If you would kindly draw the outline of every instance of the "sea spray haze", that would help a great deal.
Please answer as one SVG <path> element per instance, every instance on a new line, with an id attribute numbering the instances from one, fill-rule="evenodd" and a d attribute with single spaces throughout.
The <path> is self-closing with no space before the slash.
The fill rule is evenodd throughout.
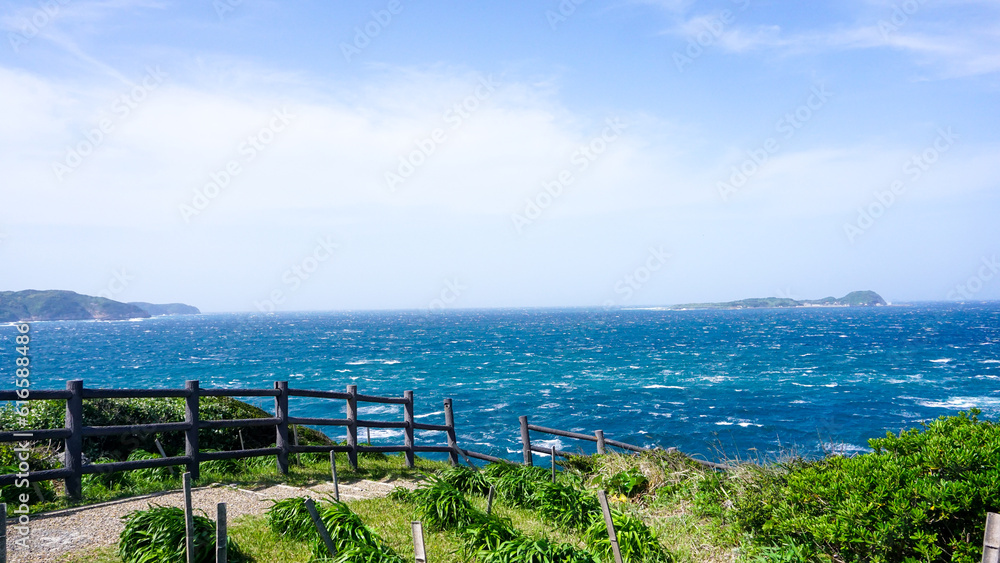
<path id="1" fill-rule="evenodd" d="M 673 446 L 705 457 L 773 455 L 793 448 L 802 455 L 865 451 L 869 437 L 918 425 L 922 421 L 977 406 L 987 419 L 1000 415 L 1000 304 L 926 304 L 874 308 L 702 311 L 594 310 L 511 310 L 491 311 L 234 314 L 155 318 L 129 322 L 35 322 L 34 388 L 64 388 L 66 379 L 83 378 L 87 386 L 181 388 L 185 379 L 199 379 L 202 387 L 270 387 L 275 380 L 289 380 L 292 387 L 340 390 L 355 383 L 362 393 L 401 396 L 404 390 L 415 390 L 418 421 L 440 422 L 443 398 L 454 397 L 459 440 L 464 447 L 513 458 L 520 448 L 517 415 L 528 414 L 532 423 L 587 432 L 602 428 L 609 437 L 643 445 Z M 334 416 L 343 410 L 339 402 L 293 399 L 291 410 L 301 416 Z M 362 417 L 401 421 L 403 411 L 395 405 L 361 405 Z M 540 445 L 573 451 L 593 444 L 537 436 Z M 373 443 L 403 443 L 397 430 L 372 429 Z M 417 442 L 440 437 L 417 432 Z M 271 410 L 266 399 L 255 403 Z"/>

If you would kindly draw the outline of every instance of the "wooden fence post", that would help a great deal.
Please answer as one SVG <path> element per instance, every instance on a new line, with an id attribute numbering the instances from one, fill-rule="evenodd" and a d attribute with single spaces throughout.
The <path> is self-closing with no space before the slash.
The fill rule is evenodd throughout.
<path id="1" fill-rule="evenodd" d="M 70 432 L 70 436 L 65 439 L 65 468 L 73 473 L 65 479 L 66 492 L 70 498 L 77 500 L 82 497 L 82 443 L 83 411 L 82 404 L 83 380 L 71 380 L 66 383 L 67 390 L 73 394 L 66 402 L 66 415 L 65 419 L 66 427 Z"/>
<path id="2" fill-rule="evenodd" d="M 346 417 L 348 422 L 347 427 L 347 445 L 351 448 L 348 453 L 348 460 L 353 469 L 358 469 L 357 434 L 357 385 L 347 385 L 347 392 L 350 396 L 347 400 L 347 406 Z"/>
<path id="3" fill-rule="evenodd" d="M 6 529 L 6 520 L 7 518 L 6 503 L 0 503 L 0 563 L 7 563 L 6 542 L 7 544 L 6 538 L 7 534 Z"/>
<path id="4" fill-rule="evenodd" d="M 487 498 L 487 504 L 486 515 L 491 515 L 492 507 L 495 495 L 495 487 L 492 485 L 490 485 Z"/>
<path id="5" fill-rule="evenodd" d="M 445 426 L 448 428 L 447 433 L 447 440 L 450 451 L 450 459 L 452 466 L 457 466 L 459 461 L 457 441 L 455 429 L 454 416 L 451 397 L 444 399 L 444 406 Z"/>
<path id="6" fill-rule="evenodd" d="M 275 397 L 275 416 L 280 420 L 276 426 L 276 446 L 279 450 L 277 457 L 277 462 L 278 470 L 284 475 L 288 475 L 288 456 L 289 452 L 288 433 L 288 381 L 279 381 L 274 383 L 274 387 L 279 391 L 279 395 Z"/>
<path id="7" fill-rule="evenodd" d="M 556 483 L 556 472 L 557 474 L 556 465 L 556 450 L 555 446 L 551 446 L 551 477 L 552 483 Z"/>
<path id="8" fill-rule="evenodd" d="M 339 486 L 336 466 L 335 451 L 331 450 L 330 453 L 330 461 L 332 478 L 334 489 L 334 497 L 336 501 L 340 502 L 339 493 Z"/>
<path id="9" fill-rule="evenodd" d="M 162 458 L 166 458 L 167 456 L 163 447 L 161 443 L 158 438 L 154 438 L 154 443 Z M 173 466 L 167 466 L 172 476 L 176 475 L 176 468 Z"/>
<path id="10" fill-rule="evenodd" d="M 187 563 L 196 563 L 196 555 L 194 549 L 194 525 L 191 486 L 192 475 L 187 471 L 183 476 L 184 508 L 185 515 L 186 555 L 186 559 Z"/>
<path id="11" fill-rule="evenodd" d="M 530 447 L 530 436 L 528 426 L 528 418 L 525 414 L 520 417 L 521 438 L 523 447 L 523 452 L 524 464 L 527 466 L 533 466 L 532 457 L 532 453 Z"/>
<path id="12" fill-rule="evenodd" d="M 185 389 L 188 393 L 185 405 L 185 422 L 189 423 L 190 427 L 185 431 L 185 455 L 191 458 L 188 463 L 187 470 L 191 475 L 192 480 L 199 480 L 199 382 L 196 380 L 188 380 L 185 384 Z"/>
<path id="13" fill-rule="evenodd" d="M 596 430 L 595 435 L 597 439 L 597 453 L 602 455 L 606 454 L 604 433 L 603 430 Z"/>
<path id="14" fill-rule="evenodd" d="M 322 521 L 318 513 L 313 500 L 307 497 L 304 502 L 305 505 L 322 540 L 326 546 L 332 557 L 336 557 L 337 552 L 332 539 L 326 526 Z"/>
<path id="15" fill-rule="evenodd" d="M 996 563 L 1000 562 L 1000 514 L 994 513 L 988 513 L 987 516 L 984 538 L 984 546 L 982 559 L 982 563 Z"/>
<path id="16" fill-rule="evenodd" d="M 427 563 L 426 553 L 422 525 L 421 521 L 411 521 L 411 527 L 414 545 L 414 551 L 415 563 Z"/>
<path id="17" fill-rule="evenodd" d="M 216 525 L 217 529 L 216 538 L 216 563 L 227 563 L 228 559 L 227 515 L 227 507 L 226 503 L 217 503 L 217 516 Z"/>
<path id="18" fill-rule="evenodd" d="M 605 490 L 598 490 L 598 495 L 606 524 L 611 545 L 615 561 L 615 563 L 622 563 L 622 558 L 612 517 Z"/>
<path id="19" fill-rule="evenodd" d="M 406 424 L 404 431 L 404 444 L 407 449 L 404 453 L 406 461 L 407 468 L 414 468 L 414 399 L 412 389 L 404 392 L 404 398 L 406 401 L 404 404 L 404 421 Z"/>

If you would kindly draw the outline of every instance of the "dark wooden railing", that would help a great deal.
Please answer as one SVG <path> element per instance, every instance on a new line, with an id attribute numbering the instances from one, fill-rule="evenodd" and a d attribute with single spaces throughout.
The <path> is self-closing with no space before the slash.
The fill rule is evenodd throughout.
<path id="1" fill-rule="evenodd" d="M 460 455 L 495 462 L 495 457 L 460 449 L 457 444 L 451 398 L 444 400 L 444 425 L 415 422 L 413 391 L 406 391 L 403 397 L 383 397 L 358 394 L 356 385 L 348 385 L 345 392 L 290 389 L 287 382 L 275 382 L 274 389 L 201 389 L 197 380 L 187 381 L 184 389 L 85 389 L 82 380 L 67 381 L 67 390 L 32 390 L 26 399 L 14 391 L 0 391 L 0 401 L 66 400 L 65 428 L 54 429 L 0 431 L 0 442 L 64 440 L 64 468 L 0 475 L 0 486 L 12 484 L 19 478 L 26 478 L 29 482 L 65 479 L 67 495 L 78 499 L 82 493 L 82 475 L 181 465 L 197 480 L 199 473 L 199 463 L 203 461 L 268 456 L 276 456 L 278 469 L 287 475 L 289 454 L 311 452 L 346 452 L 351 466 L 357 468 L 358 452 L 404 452 L 407 467 L 413 467 L 415 454 L 426 452 L 448 453 L 452 464 L 457 465 Z M 112 426 L 86 426 L 83 419 L 83 401 L 87 399 L 118 399 L 123 398 L 180 398 L 185 400 L 185 420 L 181 422 Z M 184 455 L 150 459 L 97 464 L 83 464 L 83 439 L 87 437 L 136 435 L 181 431 L 186 435 Z M 215 452 L 199 452 L 198 433 L 200 429 L 241 428 L 274 426 L 276 434 L 275 447 Z M 199 415 L 200 397 L 274 397 L 275 417 L 229 420 L 200 420 Z M 289 442 L 289 424 L 317 426 L 339 426 L 347 428 L 347 445 L 297 445 Z M 346 401 L 346 418 L 293 417 L 289 412 L 288 397 L 306 397 Z M 404 430 L 404 443 L 400 445 L 376 446 L 358 444 L 357 428 L 398 428 Z M 398 404 L 403 406 L 403 421 L 362 420 L 358 418 L 358 403 Z M 445 432 L 448 446 L 415 445 L 414 430 Z"/>
<path id="2" fill-rule="evenodd" d="M 650 448 L 638 446 L 606 438 L 602 430 L 596 430 L 592 435 L 528 424 L 528 416 L 519 416 L 524 464 L 529 465 L 533 464 L 532 452 L 550 455 L 554 452 L 556 456 L 567 457 L 580 454 L 532 445 L 530 435 L 531 431 L 588 441 L 597 443 L 597 454 L 605 454 L 608 445 L 625 450 L 639 453 L 653 450 Z M 730 469 L 728 465 L 688 457 L 697 463 L 713 469 L 724 470 Z M 677 448 L 671 447 L 661 451 L 670 452 L 676 452 Z"/>

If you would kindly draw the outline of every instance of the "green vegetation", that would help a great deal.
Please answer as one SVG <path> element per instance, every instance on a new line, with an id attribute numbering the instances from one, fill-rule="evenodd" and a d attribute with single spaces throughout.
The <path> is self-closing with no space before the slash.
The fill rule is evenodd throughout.
<path id="1" fill-rule="evenodd" d="M 854 291 L 840 298 L 830 297 L 814 300 L 796 300 L 789 298 L 768 297 L 764 298 L 750 298 L 737 301 L 710 303 L 694 303 L 673 306 L 672 309 L 734 309 L 757 308 L 783 308 L 813 306 L 836 306 L 840 307 L 875 306 L 883 306 L 887 304 L 881 296 L 873 291 Z"/>
<path id="2" fill-rule="evenodd" d="M 151 505 L 148 510 L 134 511 L 125 517 L 125 527 L 120 536 L 118 554 L 123 563 L 186 563 L 185 515 L 181 508 Z M 196 563 L 210 563 L 215 561 L 215 543 L 216 527 L 214 522 L 204 516 L 195 515 L 193 539 Z M 229 558 L 233 563 L 240 563 L 246 560 L 237 543 L 230 538 L 227 543 Z"/>
<path id="3" fill-rule="evenodd" d="M 554 484 L 547 468 L 502 463 L 475 470 L 417 458 L 417 469 L 406 469 L 404 455 L 360 456 L 360 469 L 350 469 L 344 454 L 337 454 L 340 479 L 404 479 L 421 481 L 415 490 L 399 487 L 387 498 L 346 502 L 318 501 L 321 517 L 337 543 L 338 557 L 330 558 L 299 498 L 276 502 L 265 516 L 241 518 L 231 524 L 231 534 L 250 560 L 301 562 L 325 560 L 399 562 L 412 555 L 411 520 L 423 520 L 429 556 L 435 562 L 481 561 L 612 562 L 609 540 L 595 492 L 608 490 L 620 547 L 626 561 L 671 563 L 718 562 L 756 563 L 765 561 L 842 563 L 973 563 L 979 559 L 986 511 L 1000 511 L 1000 426 L 972 412 L 941 418 L 919 428 L 869 441 L 873 452 L 851 457 L 833 456 L 817 460 L 794 458 L 768 464 L 740 463 L 725 473 L 709 469 L 676 452 L 653 451 L 635 455 L 611 454 L 566 458 Z M 273 457 L 203 463 L 201 482 L 235 482 L 247 486 L 283 483 L 306 486 L 330 479 L 327 456 L 308 454 L 284 476 L 277 473 Z M 93 501 L 180 487 L 179 473 L 159 468 L 123 473 L 94 474 L 85 479 L 84 496 Z M 178 416 L 175 403 L 163 401 L 108 401 L 100 412 L 91 413 L 100 424 Z M 244 403 L 206 400 L 203 408 L 215 418 L 246 418 L 267 414 Z M 158 458 L 141 438 L 135 447 L 107 451 L 96 438 L 87 448 L 105 460 Z M 76 561 L 129 562 L 128 554 L 99 549 L 82 554 Z M 204 434 L 205 439 L 228 450 L 239 446 L 231 431 Z M 42 485 L 45 509 L 65 506 L 69 503 L 48 483 Z M 61 425 L 58 401 L 34 413 L 44 424 Z M 36 447 L 31 467 L 56 466 L 54 451 Z M 324 435 L 300 429 L 301 442 L 330 443 Z M 261 447 L 269 437 L 250 432 L 244 436 L 248 447 Z M 10 468 L 15 460 L 9 447 L 0 449 L 0 464 Z M 486 496 L 491 486 L 496 492 L 491 515 L 486 514 Z M 14 420 L 8 412 L 0 411 L 0 421 Z M 177 448 L 166 434 L 161 440 Z M 129 533 L 142 535 L 135 524 Z"/>
<path id="4" fill-rule="evenodd" d="M 8 291 L 0 292 L 0 322 L 68 320 L 122 320 L 134 318 L 149 318 L 149 313 L 134 305 L 127 304 L 101 297 L 88 296 L 69 291 L 53 290 L 44 291 L 27 290 L 16 292 Z"/>

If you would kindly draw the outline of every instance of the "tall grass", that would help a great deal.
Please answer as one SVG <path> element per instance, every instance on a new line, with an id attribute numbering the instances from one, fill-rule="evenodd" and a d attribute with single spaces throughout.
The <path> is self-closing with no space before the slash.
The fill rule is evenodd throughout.
<path id="1" fill-rule="evenodd" d="M 186 563 L 186 528 L 184 511 L 180 508 L 151 505 L 148 510 L 134 511 L 124 517 L 125 525 L 119 539 L 118 555 L 124 563 Z M 204 516 L 195 515 L 194 520 L 194 539 L 195 561 L 199 563 L 211 563 L 215 561 L 215 539 L 216 527 L 214 522 Z M 246 557 L 233 540 L 229 539 L 228 546 L 229 560 L 235 563 L 246 561 Z"/>

